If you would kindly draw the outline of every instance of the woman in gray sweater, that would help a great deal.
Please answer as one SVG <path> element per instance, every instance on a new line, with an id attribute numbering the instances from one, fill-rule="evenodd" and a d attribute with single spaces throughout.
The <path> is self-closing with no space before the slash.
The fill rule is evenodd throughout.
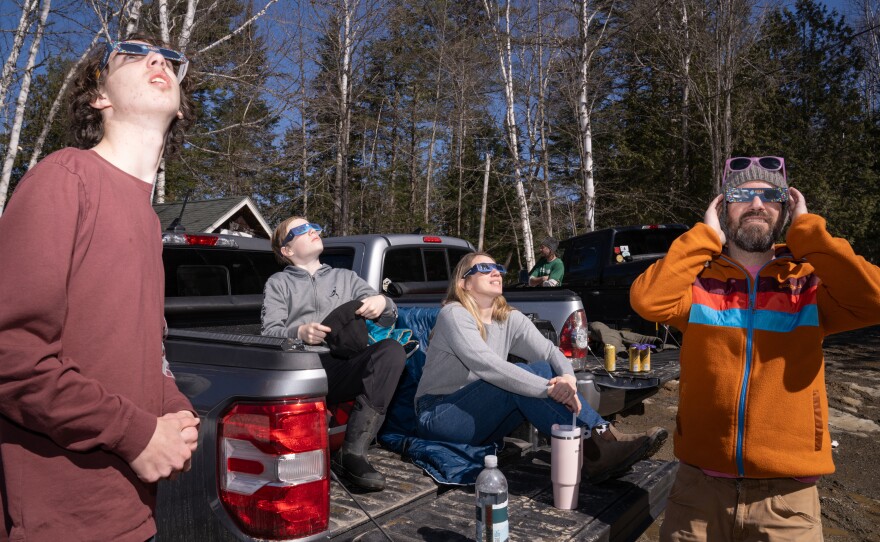
<path id="1" fill-rule="evenodd" d="M 457 266 L 432 335 L 423 374 L 415 398 L 419 436 L 427 439 L 478 445 L 498 442 L 526 419 L 542 433 L 549 435 L 553 424 L 570 424 L 574 412 L 577 424 L 592 431 L 585 447 L 584 468 L 591 480 L 598 482 L 622 474 L 634 463 L 659 448 L 667 434 L 663 428 L 655 428 L 643 434 L 622 434 L 605 421 L 577 394 L 576 381 L 571 364 L 554 344 L 543 336 L 526 316 L 510 307 L 502 295 L 502 277 L 506 270 L 485 253 L 473 253 L 464 257 Z M 528 360 L 541 360 L 527 364 L 507 362 L 508 353 Z"/>

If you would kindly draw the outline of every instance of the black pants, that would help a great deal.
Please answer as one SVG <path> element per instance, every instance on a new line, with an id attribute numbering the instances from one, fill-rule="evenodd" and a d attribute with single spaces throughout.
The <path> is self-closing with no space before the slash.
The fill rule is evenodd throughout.
<path id="1" fill-rule="evenodd" d="M 394 340 L 385 339 L 368 347 L 357 355 L 349 359 L 340 359 L 327 354 L 320 357 L 328 379 L 328 387 L 327 404 L 336 404 L 354 399 L 358 395 L 363 394 L 372 407 L 381 414 L 385 414 L 397 386 L 405 364 L 406 358 L 403 347 Z"/>

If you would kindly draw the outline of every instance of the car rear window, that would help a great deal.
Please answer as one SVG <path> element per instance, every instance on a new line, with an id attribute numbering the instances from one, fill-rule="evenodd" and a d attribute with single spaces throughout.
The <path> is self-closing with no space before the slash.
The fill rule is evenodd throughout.
<path id="1" fill-rule="evenodd" d="M 257 251 L 165 246 L 163 250 L 163 260 L 165 268 L 165 281 L 166 297 L 262 294 L 265 283 L 270 276 L 284 267 L 276 261 L 272 252 Z"/>
<path id="2" fill-rule="evenodd" d="M 616 233 L 615 239 L 615 247 L 627 246 L 630 254 L 635 260 L 642 256 L 653 256 L 665 254 L 668 250 L 674 240 L 682 234 L 685 230 L 677 228 L 664 228 L 660 229 L 649 229 L 622 231 Z"/>

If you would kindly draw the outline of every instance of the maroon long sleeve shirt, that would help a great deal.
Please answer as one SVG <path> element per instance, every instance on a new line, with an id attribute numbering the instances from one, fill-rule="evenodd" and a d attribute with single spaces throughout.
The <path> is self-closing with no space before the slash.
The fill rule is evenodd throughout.
<path id="1" fill-rule="evenodd" d="M 151 186 L 113 166 L 91 150 L 65 149 L 47 157 L 23 178 L 0 219 L 0 449 L 5 482 L 3 498 L 11 524 L 10 541 L 108 540 L 142 542 L 154 534 L 155 484 L 142 483 L 128 464 L 146 448 L 161 414 L 193 409 L 169 375 L 162 374 L 162 341 L 164 285 L 159 221 L 150 204 Z"/>

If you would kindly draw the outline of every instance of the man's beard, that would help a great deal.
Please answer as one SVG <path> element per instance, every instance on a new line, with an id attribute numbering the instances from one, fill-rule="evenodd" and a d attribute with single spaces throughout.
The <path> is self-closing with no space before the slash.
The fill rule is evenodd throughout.
<path id="1" fill-rule="evenodd" d="M 759 212 L 749 212 L 740 217 L 739 224 L 729 224 L 732 234 L 731 236 L 732 240 L 737 247 L 747 252 L 760 253 L 769 251 L 772 247 L 775 240 L 779 237 L 782 227 L 782 221 L 777 219 L 776 224 L 772 223 L 772 219 L 765 213 Z M 769 227 L 766 229 L 759 224 L 754 222 L 744 223 L 746 219 L 757 216 L 764 218 Z"/>

